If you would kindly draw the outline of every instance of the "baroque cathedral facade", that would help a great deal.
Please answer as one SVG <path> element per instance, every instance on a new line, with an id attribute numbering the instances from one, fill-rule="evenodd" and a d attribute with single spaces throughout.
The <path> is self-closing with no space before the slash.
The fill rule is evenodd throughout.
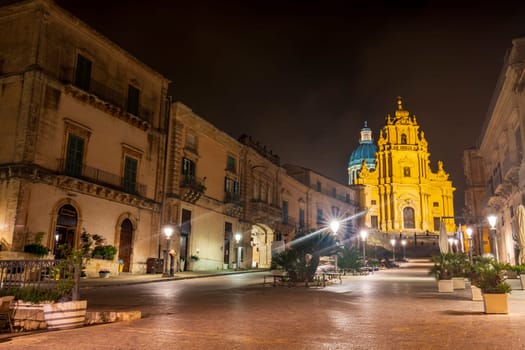
<path id="1" fill-rule="evenodd" d="M 398 97 L 396 110 L 393 116 L 388 113 L 385 124 L 379 133 L 376 145 L 372 138 L 372 130 L 365 125 L 362 130 L 358 148 L 354 150 L 349 160 L 348 168 L 349 184 L 358 190 L 361 205 L 366 209 L 363 226 L 376 232 L 398 235 L 429 233 L 438 233 L 442 221 L 446 226 L 447 232 L 455 231 L 454 220 L 453 194 L 455 189 L 440 160 L 437 164 L 437 171 L 432 171 L 429 157 L 428 142 L 415 117 L 403 105 L 402 97 Z"/>

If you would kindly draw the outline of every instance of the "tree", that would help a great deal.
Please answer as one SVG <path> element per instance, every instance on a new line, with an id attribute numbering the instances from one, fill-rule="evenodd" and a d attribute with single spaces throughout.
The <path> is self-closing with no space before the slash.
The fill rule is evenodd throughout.
<path id="1" fill-rule="evenodd" d="M 319 230 L 306 233 L 298 234 L 290 243 L 285 252 L 281 253 L 274 257 L 275 264 L 293 273 L 297 281 L 312 281 L 317 269 L 321 256 L 335 255 L 338 251 L 338 246 L 337 241 L 334 235 Z"/>

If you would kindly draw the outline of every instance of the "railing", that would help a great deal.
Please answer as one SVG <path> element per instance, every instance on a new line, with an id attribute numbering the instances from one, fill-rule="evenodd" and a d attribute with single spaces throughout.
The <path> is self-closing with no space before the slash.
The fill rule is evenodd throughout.
<path id="1" fill-rule="evenodd" d="M 235 193 L 225 192 L 224 201 L 224 203 L 229 203 L 238 205 L 242 204 L 240 202 L 240 198 L 239 194 Z"/>
<path id="2" fill-rule="evenodd" d="M 58 169 L 59 173 L 69 176 L 92 182 L 113 188 L 117 190 L 132 194 L 136 194 L 145 197 L 147 192 L 147 186 L 139 183 L 135 183 L 134 186 L 129 182 L 125 183 L 123 177 L 92 167 L 83 165 L 81 170 L 78 175 L 73 171 L 67 171 L 65 164 L 65 159 L 58 159 Z"/>
<path id="3" fill-rule="evenodd" d="M 183 174 L 183 176 L 181 182 L 181 187 L 186 187 L 201 193 L 205 191 L 206 187 L 205 187 L 203 179 L 201 179 L 193 175 Z"/>
<path id="4" fill-rule="evenodd" d="M 93 95 L 104 101 L 105 101 L 125 112 L 127 109 L 126 102 L 127 104 L 127 91 L 117 90 L 102 82 L 94 79 L 91 77 L 89 85 L 89 91 L 83 90 L 75 85 L 73 80 L 74 72 L 72 69 L 66 69 L 61 72 L 61 78 L 66 84 L 68 83 L 81 91 L 83 91 L 88 94 Z M 153 110 L 146 108 L 141 103 L 138 113 L 137 117 L 144 121 L 149 122 L 153 121 Z"/>
<path id="5" fill-rule="evenodd" d="M 52 272 L 56 267 L 60 260 L 0 260 L 0 289 L 21 288 L 30 286 L 40 288 L 40 287 L 51 288 L 55 286 L 57 282 L 54 277 Z"/>

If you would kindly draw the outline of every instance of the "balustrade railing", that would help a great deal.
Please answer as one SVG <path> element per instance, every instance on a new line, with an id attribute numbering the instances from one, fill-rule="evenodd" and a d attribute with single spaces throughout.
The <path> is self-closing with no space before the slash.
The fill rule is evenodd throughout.
<path id="1" fill-rule="evenodd" d="M 60 275 L 61 271 L 56 271 L 59 260 L 0 260 L 0 289 L 21 288 L 25 287 L 50 288 L 54 287 L 56 285 L 58 277 L 55 280 L 55 275 Z"/>

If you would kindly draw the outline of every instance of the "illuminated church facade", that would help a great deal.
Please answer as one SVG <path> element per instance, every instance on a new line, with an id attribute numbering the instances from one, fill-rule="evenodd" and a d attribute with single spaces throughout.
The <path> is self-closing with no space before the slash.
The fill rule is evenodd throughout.
<path id="1" fill-rule="evenodd" d="M 349 184 L 358 189 L 362 206 L 367 210 L 362 225 L 377 232 L 396 234 L 438 233 L 441 221 L 445 223 L 448 232 L 454 232 L 454 218 L 453 195 L 455 190 L 440 160 L 437 164 L 437 171 L 433 172 L 430 165 L 428 143 L 414 115 L 404 108 L 402 98 L 398 97 L 396 110 L 394 116 L 387 114 L 385 126 L 380 130 L 376 146 L 373 142 L 371 129 L 366 126 L 362 129 L 360 143 L 357 149 L 351 155 L 348 166 Z"/>

